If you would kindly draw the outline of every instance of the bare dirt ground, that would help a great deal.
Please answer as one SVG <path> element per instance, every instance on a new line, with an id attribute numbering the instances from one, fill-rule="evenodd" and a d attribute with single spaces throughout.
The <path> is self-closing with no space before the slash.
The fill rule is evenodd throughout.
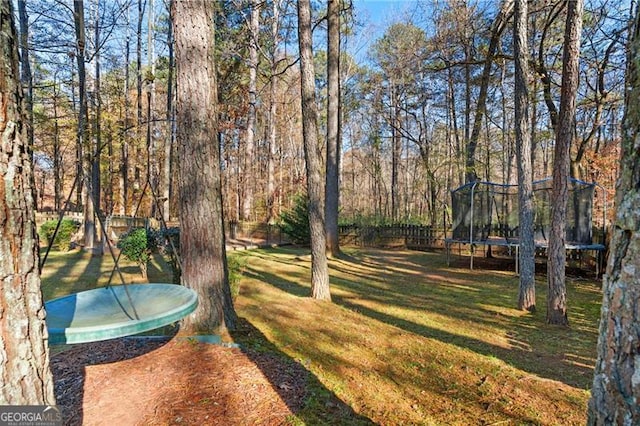
<path id="1" fill-rule="evenodd" d="M 53 356 L 51 360 L 58 406 L 61 407 L 65 425 L 159 425 L 176 424 L 199 425 L 284 425 L 302 405 L 305 397 L 305 386 L 308 373 L 301 364 L 270 353 L 174 339 L 170 340 L 124 339 L 83 344 Z"/>

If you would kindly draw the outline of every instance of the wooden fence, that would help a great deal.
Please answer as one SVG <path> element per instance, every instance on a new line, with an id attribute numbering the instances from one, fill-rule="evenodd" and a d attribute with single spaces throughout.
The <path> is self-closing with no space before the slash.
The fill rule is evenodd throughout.
<path id="1" fill-rule="evenodd" d="M 418 225 L 398 224 L 400 225 L 376 226 L 344 225 L 339 227 L 340 243 L 346 245 L 355 245 L 363 247 L 402 247 L 419 250 L 424 249 L 444 248 L 445 230 L 441 227 L 435 227 L 422 225 Z"/>

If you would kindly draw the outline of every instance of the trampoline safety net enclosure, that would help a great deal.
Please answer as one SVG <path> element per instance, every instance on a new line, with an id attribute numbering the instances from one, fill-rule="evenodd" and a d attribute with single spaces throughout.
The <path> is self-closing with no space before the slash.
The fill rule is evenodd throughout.
<path id="1" fill-rule="evenodd" d="M 518 186 L 479 181 L 466 184 L 452 191 L 452 237 L 446 240 L 447 245 L 454 243 L 468 244 L 497 245 L 517 248 L 519 241 L 519 217 Z M 568 182 L 568 195 L 566 229 L 566 248 L 576 250 L 604 250 L 603 244 L 594 244 L 592 227 L 594 194 L 598 185 L 570 178 Z M 535 181 L 533 185 L 534 203 L 534 236 L 536 247 L 547 247 L 551 226 L 551 203 L 552 179 L 548 178 L 543 180 Z"/>

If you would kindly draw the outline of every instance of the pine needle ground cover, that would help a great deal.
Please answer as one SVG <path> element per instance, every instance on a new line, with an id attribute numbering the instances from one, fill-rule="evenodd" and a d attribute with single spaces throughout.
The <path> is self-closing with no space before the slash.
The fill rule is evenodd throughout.
<path id="1" fill-rule="evenodd" d="M 570 328 L 559 328 L 545 324 L 545 280 L 541 275 L 537 284 L 538 312 L 532 315 L 516 310 L 518 279 L 512 272 L 447 267 L 443 254 L 406 251 L 350 250 L 344 258 L 330 260 L 332 304 L 310 300 L 310 259 L 303 251 L 294 249 L 271 249 L 244 253 L 246 264 L 237 305 L 238 312 L 256 327 L 278 349 L 307 367 L 325 387 L 360 415 L 380 424 L 540 424 L 556 425 L 584 424 L 594 362 L 601 295 L 599 281 L 568 279 Z M 312 419 L 324 409 L 310 399 L 298 419 Z"/>

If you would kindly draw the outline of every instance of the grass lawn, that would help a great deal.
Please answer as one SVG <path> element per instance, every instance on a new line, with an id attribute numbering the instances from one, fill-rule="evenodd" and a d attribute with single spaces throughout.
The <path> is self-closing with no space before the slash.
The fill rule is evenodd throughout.
<path id="1" fill-rule="evenodd" d="M 310 259 L 306 250 L 285 248 L 236 252 L 229 255 L 239 257 L 244 270 L 235 306 L 244 328 L 254 332 L 236 334 L 238 343 L 253 349 L 275 352 L 299 362 L 312 373 L 306 407 L 290 420 L 294 424 L 348 424 L 373 422 L 381 424 L 540 424 L 559 425 L 584 424 L 594 364 L 601 294 L 599 280 L 567 279 L 570 328 L 545 325 L 546 284 L 543 276 L 538 276 L 537 294 L 538 313 L 530 314 L 516 310 L 518 280 L 512 272 L 481 269 L 469 271 L 466 265 L 447 267 L 443 253 L 365 249 L 345 249 L 346 257 L 330 260 L 332 303 L 310 300 Z M 54 254 L 43 273 L 43 289 L 46 299 L 95 285 L 96 277 L 101 285 L 105 284 L 113 263 L 106 257 L 97 259 L 77 251 L 67 254 Z M 351 407 L 354 415 L 349 419 L 330 418 L 330 400 L 335 396 Z M 169 268 L 156 258 L 149 269 L 149 281 L 161 281 L 170 278 Z M 125 279 L 141 279 L 135 265 L 124 263 Z"/>

